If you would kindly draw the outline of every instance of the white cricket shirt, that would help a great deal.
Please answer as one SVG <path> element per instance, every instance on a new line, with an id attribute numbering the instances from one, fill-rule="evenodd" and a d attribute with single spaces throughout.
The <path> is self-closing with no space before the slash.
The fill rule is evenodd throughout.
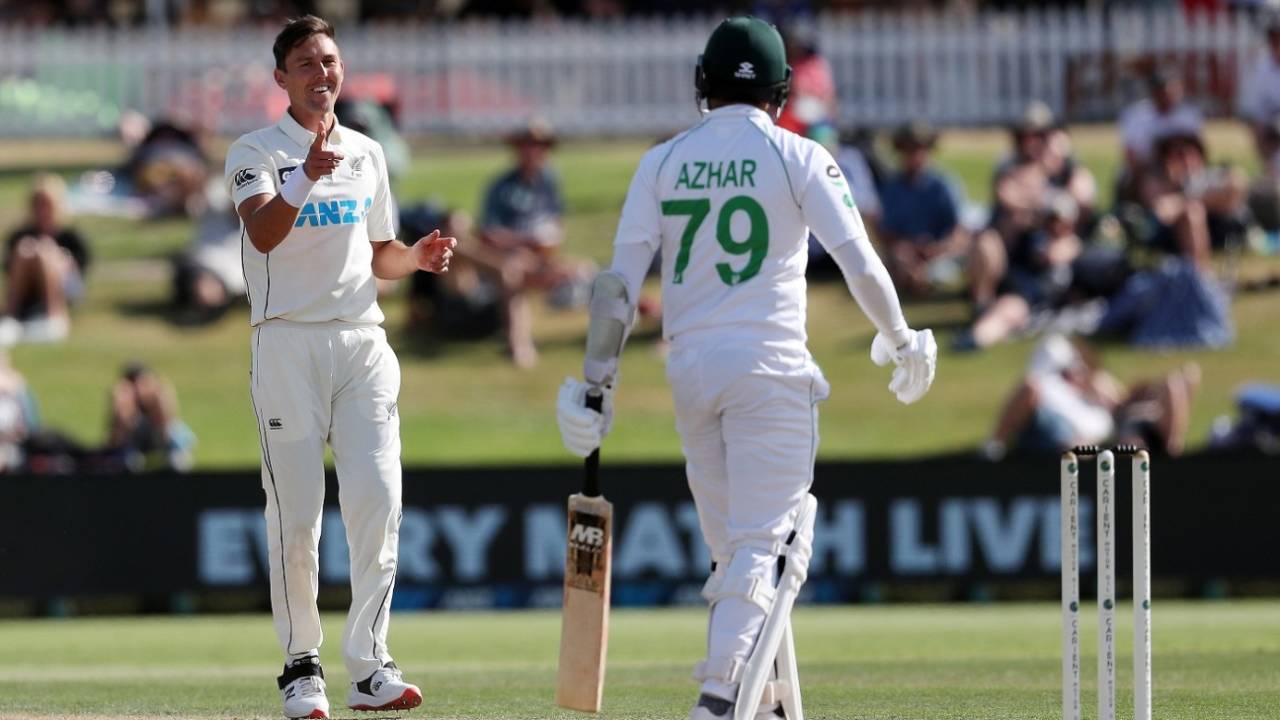
<path id="1" fill-rule="evenodd" d="M 1266 123 L 1275 119 L 1280 113 L 1280 65 L 1270 51 L 1264 51 L 1244 76 L 1237 102 L 1241 117 L 1255 123 Z"/>
<path id="2" fill-rule="evenodd" d="M 1135 103 L 1124 111 L 1120 119 L 1120 132 L 1123 146 L 1136 153 L 1141 160 L 1145 161 L 1151 159 L 1157 142 L 1164 138 L 1176 135 L 1199 135 L 1203 127 L 1203 117 L 1196 107 L 1188 103 L 1181 103 L 1166 114 L 1160 114 L 1150 98 Z"/>
<path id="3" fill-rule="evenodd" d="M 664 337 L 671 340 L 692 336 L 802 347 L 806 341 L 806 288 L 807 244 L 810 228 L 829 250 L 857 241 L 874 258 L 861 218 L 842 173 L 829 152 L 817 143 L 775 126 L 765 111 L 746 105 L 730 105 L 713 110 L 695 127 L 646 152 L 629 187 L 614 245 L 641 243 L 662 253 Z"/>
<path id="4" fill-rule="evenodd" d="M 318 181 L 300 210 L 293 228 L 278 246 L 265 255 L 254 248 L 241 222 L 241 257 L 251 308 L 251 325 L 277 318 L 295 322 L 320 322 L 341 321 L 359 324 L 380 324 L 385 318 L 376 301 L 376 282 L 372 272 L 373 243 L 395 239 L 395 227 L 386 164 L 380 144 L 362 134 L 335 124 L 326 146 L 345 155 L 336 171 Z M 243 135 L 228 150 L 224 174 L 235 205 L 257 194 L 276 194 L 290 172 L 300 171 L 316 134 L 302 127 L 287 111 L 278 124 Z"/>

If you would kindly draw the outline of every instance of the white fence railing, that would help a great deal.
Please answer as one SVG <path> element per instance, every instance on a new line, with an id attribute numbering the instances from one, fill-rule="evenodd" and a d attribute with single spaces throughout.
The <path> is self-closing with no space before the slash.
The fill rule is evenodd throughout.
<path id="1" fill-rule="evenodd" d="M 1042 99 L 1070 119 L 1106 119 L 1141 91 L 1135 68 L 1152 60 L 1181 69 L 1192 92 L 1210 113 L 1228 113 L 1238 78 L 1259 45 L 1259 28 L 1245 13 L 1190 17 L 1174 9 L 1154 11 L 1053 10 L 969 15 L 878 13 L 822 17 L 818 24 L 819 46 L 832 64 L 839 90 L 841 124 L 883 124 L 923 117 L 939 124 L 975 124 L 1009 120 L 1031 99 Z M 494 22 L 440 26 L 356 28 L 338 34 L 348 69 L 348 91 L 397 96 L 403 128 L 412 133 L 492 133 L 514 126 L 533 113 L 543 116 L 565 134 L 658 134 L 684 126 L 695 116 L 692 81 L 694 60 L 715 21 L 676 19 L 594 23 L 513 24 Z M 125 109 L 199 119 L 216 132 L 231 134 L 268 124 L 282 111 L 286 99 L 271 79 L 271 30 L 123 30 L 38 31 L 0 27 L 0 137 L 106 133 Z"/>

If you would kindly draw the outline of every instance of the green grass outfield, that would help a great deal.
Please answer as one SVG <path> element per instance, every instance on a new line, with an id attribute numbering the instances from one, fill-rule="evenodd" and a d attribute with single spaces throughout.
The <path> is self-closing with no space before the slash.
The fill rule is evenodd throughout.
<path id="1" fill-rule="evenodd" d="M 166 257 L 187 244 L 191 228 L 183 221 L 140 223 L 82 217 L 77 224 L 90 237 L 98 262 L 90 272 L 87 299 L 76 312 L 71 340 L 58 346 L 18 346 L 11 359 L 35 389 L 46 423 L 93 445 L 104 440 L 107 389 L 122 363 L 143 357 L 176 382 L 185 417 L 200 438 L 196 461 L 203 468 L 256 467 L 260 450 L 247 392 L 248 353 L 247 309 L 237 309 L 212 328 L 188 330 L 169 323 L 164 311 L 169 290 Z M 532 372 L 512 369 L 497 340 L 436 346 L 403 333 L 404 302 L 384 301 L 391 338 L 403 365 L 403 387 L 399 405 L 407 464 L 524 463 L 566 461 L 552 420 L 555 391 L 565 374 L 580 374 L 585 313 L 553 313 L 538 303 L 537 335 L 543 360 Z M 873 331 L 838 281 L 810 287 L 810 344 L 833 386 L 832 399 L 823 406 L 822 458 L 925 455 L 974 447 L 986 435 L 1002 400 L 1025 364 L 1029 343 L 1017 343 L 961 357 L 946 350 L 951 328 L 967 318 L 968 309 L 959 301 L 911 302 L 906 311 L 914 327 L 939 327 L 943 349 L 935 388 L 924 402 L 906 409 L 885 390 L 889 374 L 866 359 Z M 1273 325 L 1280 298 L 1275 292 L 1241 297 L 1235 306 L 1240 342 L 1228 351 L 1157 354 L 1108 347 L 1104 361 L 1125 381 L 1149 376 L 1195 358 L 1204 368 L 1204 384 L 1192 418 L 1192 444 L 1203 443 L 1213 417 L 1231 411 L 1233 389 L 1245 379 L 1275 379 L 1280 337 Z M 619 208 L 645 141 L 567 143 L 554 156 L 568 197 L 568 250 L 607 263 Z M 618 422 L 605 448 L 610 460 L 675 460 L 680 451 L 661 359 L 641 337 L 655 328 L 646 328 L 627 350 L 617 402 Z M 504 147 L 494 146 L 421 147 L 397 195 L 405 202 L 431 196 L 474 210 L 484 184 L 508 163 Z M 73 177 L 78 166 L 107 166 L 118 159 L 119 148 L 100 142 L 0 143 L 0 229 L 18 222 L 30 168 L 51 163 Z M 948 133 L 942 140 L 940 164 L 963 180 L 971 199 L 986 199 L 991 169 L 1006 151 L 1005 133 L 996 129 Z M 1079 156 L 1108 187 L 1119 152 L 1113 129 L 1086 127 L 1074 132 Z M 1249 140 L 1237 125 L 1217 125 L 1208 136 L 1213 155 L 1250 164 Z M 1250 260 L 1248 269 L 1266 272 L 1280 268 L 1280 258 Z"/>
<path id="2" fill-rule="evenodd" d="M 804 607 L 796 611 L 795 623 L 807 717 L 817 720 L 1059 719 L 1060 715 L 1059 615 L 1055 604 L 1004 605 Z M 189 618 L 84 619 L 0 622 L 0 718 L 59 717 L 170 717 L 277 718 L 280 709 L 274 683 L 279 660 L 269 617 L 264 615 Z M 409 678 L 425 687 L 426 705 L 406 717 L 513 719 L 588 717 L 552 707 L 560 615 L 547 611 L 395 614 L 391 627 L 391 646 Z M 1280 602 L 1158 603 L 1154 616 L 1154 716 L 1160 720 L 1273 720 L 1280 705 Z M 689 670 L 703 652 L 704 614 L 699 609 L 614 611 L 603 718 L 683 719 L 697 695 Z M 347 680 L 337 648 L 343 618 L 333 615 L 324 617 L 329 644 L 323 649 L 335 717 L 343 717 Z M 1121 604 L 1118 638 L 1119 718 L 1132 718 L 1129 605 Z M 1094 717 L 1095 637 L 1091 606 L 1082 614 L 1085 717 Z"/>

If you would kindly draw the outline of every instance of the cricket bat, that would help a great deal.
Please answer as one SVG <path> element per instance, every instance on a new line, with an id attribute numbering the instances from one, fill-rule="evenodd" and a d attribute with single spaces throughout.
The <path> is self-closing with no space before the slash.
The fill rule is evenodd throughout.
<path id="1" fill-rule="evenodd" d="M 601 707 L 605 671 L 610 600 L 612 505 L 601 495 L 598 476 L 599 448 L 585 459 L 582 491 L 569 496 L 567 506 L 567 547 L 556 704 L 566 708 L 597 713 Z M 586 406 L 599 411 L 603 398 L 599 392 L 593 391 L 587 394 Z"/>

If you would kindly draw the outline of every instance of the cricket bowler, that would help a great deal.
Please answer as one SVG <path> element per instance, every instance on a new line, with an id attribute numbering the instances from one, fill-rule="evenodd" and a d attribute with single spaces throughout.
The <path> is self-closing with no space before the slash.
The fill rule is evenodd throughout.
<path id="1" fill-rule="evenodd" d="M 325 485 L 324 452 L 326 440 L 332 449 L 340 488 L 340 504 L 350 550 L 352 599 L 341 648 L 352 683 L 347 703 L 354 710 L 410 709 L 422 703 L 420 688 L 405 682 L 387 647 L 388 617 L 397 562 L 401 501 L 400 437 L 397 404 L 400 382 L 398 362 L 380 325 L 385 318 L 376 301 L 376 278 L 398 279 L 418 270 L 447 272 L 455 240 L 433 232 L 410 247 L 396 240 L 386 162 L 379 143 L 337 123 L 333 111 L 346 72 L 330 23 L 307 15 L 289 22 L 274 40 L 275 82 L 288 93 L 289 107 L 277 124 L 241 136 L 227 152 L 225 177 L 242 222 L 242 258 L 251 309 L 251 397 L 259 428 L 274 626 L 284 653 L 284 670 L 277 680 L 287 718 L 327 718 L 329 709 L 319 656 L 322 634 L 317 606 L 318 550 Z"/>
<path id="2" fill-rule="evenodd" d="M 877 329 L 870 356 L 877 365 L 896 364 L 889 388 L 903 404 L 918 401 L 933 383 L 937 351 L 932 332 L 909 329 L 887 271 L 871 245 L 847 184 L 831 155 L 816 143 L 773 125 L 787 94 L 789 75 L 782 38 L 772 25 L 753 17 L 734 17 L 715 28 L 697 65 L 695 87 L 706 114 L 697 125 L 645 153 L 634 176 L 619 221 L 612 264 L 594 283 L 583 381 L 567 378 L 558 395 L 557 419 L 566 448 L 585 458 L 610 430 L 617 356 L 601 357 L 600 348 L 620 348 L 607 334 L 623 338 L 632 321 L 643 278 L 655 253 L 660 251 L 665 337 L 670 343 L 667 369 L 690 487 L 714 564 L 702 593 L 710 605 L 707 655 L 693 671 L 701 686 L 689 720 L 803 718 L 789 615 L 808 568 L 817 502 L 810 491 L 818 439 L 817 408 L 830 388 L 806 347 L 806 243 L 811 229 L 840 267 L 852 295 Z M 588 391 L 605 394 L 601 412 L 583 407 Z"/>

